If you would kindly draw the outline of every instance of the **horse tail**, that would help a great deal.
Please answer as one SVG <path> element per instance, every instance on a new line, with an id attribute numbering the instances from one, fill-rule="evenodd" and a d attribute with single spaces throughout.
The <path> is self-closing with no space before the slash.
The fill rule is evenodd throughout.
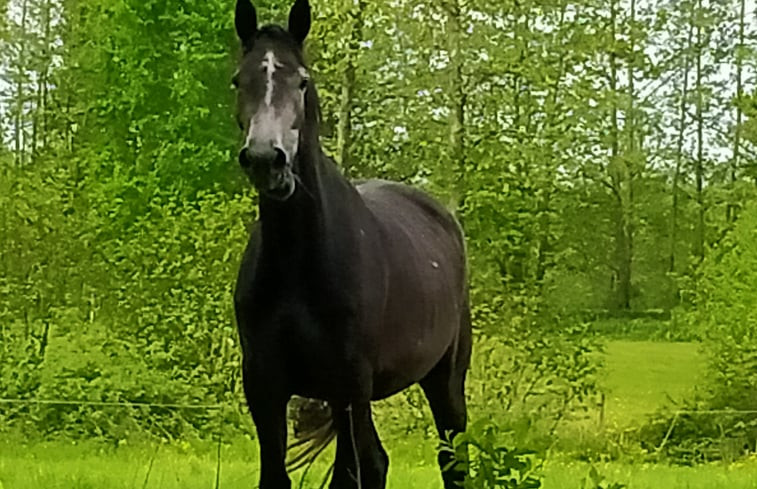
<path id="1" fill-rule="evenodd" d="M 294 422 L 294 442 L 288 446 L 286 466 L 288 471 L 293 471 L 312 464 L 319 455 L 326 449 L 336 436 L 336 432 L 331 409 L 328 403 L 316 399 L 294 398 L 291 409 Z"/>

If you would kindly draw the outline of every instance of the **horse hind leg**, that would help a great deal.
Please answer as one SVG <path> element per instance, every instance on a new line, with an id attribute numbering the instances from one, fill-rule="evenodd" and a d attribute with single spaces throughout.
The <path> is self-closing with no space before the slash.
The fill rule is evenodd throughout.
<path id="1" fill-rule="evenodd" d="M 470 362 L 471 346 L 471 328 L 469 311 L 466 307 L 461 319 L 461 326 L 458 336 L 458 340 L 434 368 L 420 383 L 429 403 L 439 435 L 443 443 L 448 444 L 453 440 L 456 435 L 465 431 L 467 423 L 467 414 L 464 388 L 466 373 Z M 443 448 L 438 453 L 438 461 L 442 474 L 445 489 L 461 488 L 466 475 L 466 468 L 453 465 L 455 459 L 452 452 Z"/>
<path id="2" fill-rule="evenodd" d="M 386 485 L 386 476 L 388 469 L 388 456 L 381 443 L 372 420 L 371 411 L 369 402 L 351 404 L 347 409 L 334 409 L 334 420 L 337 430 L 337 443 L 336 456 L 330 489 L 384 489 Z M 358 477 L 361 482 L 358 486 Z"/>

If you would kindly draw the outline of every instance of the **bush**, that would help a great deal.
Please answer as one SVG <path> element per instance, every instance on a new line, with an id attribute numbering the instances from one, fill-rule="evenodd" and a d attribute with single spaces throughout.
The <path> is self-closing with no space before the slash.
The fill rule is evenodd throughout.
<path id="1" fill-rule="evenodd" d="M 59 247 L 66 250 L 70 240 L 98 235 L 96 253 L 71 257 L 71 271 L 80 279 L 79 285 L 49 308 L 29 325 L 18 321 L 6 323 L 3 332 L 3 360 L 0 372 L 0 394 L 7 397 L 36 398 L 76 401 L 239 405 L 239 356 L 233 316 L 232 290 L 239 260 L 247 240 L 247 222 L 252 219 L 253 203 L 248 194 L 230 195 L 219 192 L 205 192 L 191 202 L 182 202 L 172 194 L 150 196 L 145 214 L 115 223 L 107 220 L 121 205 L 117 200 L 102 208 L 104 215 L 89 222 L 76 236 L 63 236 Z M 137 431 L 167 439 L 186 434 L 209 436 L 217 431 L 209 427 L 219 413 L 203 410 L 109 407 L 69 404 L 31 405 L 4 415 L 4 427 L 23 420 L 27 430 L 49 435 L 122 439 Z M 239 426 L 243 419 L 230 413 L 229 426 Z M 68 275 L 65 267 L 47 281 Z M 90 262 L 75 262 L 87 256 Z"/>
<path id="2" fill-rule="evenodd" d="M 600 367 L 597 353 L 599 346 L 595 337 L 588 332 L 588 326 L 541 311 L 538 302 L 525 306 L 508 308 L 509 314 L 499 321 L 497 334 L 480 333 L 474 346 L 474 360 L 469 379 L 469 395 L 471 410 L 474 414 L 499 420 L 512 430 L 518 443 L 545 448 L 554 444 L 556 431 L 562 422 L 585 415 L 598 397 L 597 375 Z M 484 322 L 484 331 L 494 331 L 494 326 L 486 327 Z"/>
<path id="3" fill-rule="evenodd" d="M 757 233 L 757 203 L 745 210 L 730 232 L 712 251 L 701 267 L 700 276 L 696 286 L 694 308 L 691 315 L 691 322 L 699 325 L 705 339 L 705 347 L 709 355 L 713 396 L 722 406 L 737 409 L 757 409 L 757 293 Z"/>
<path id="4" fill-rule="evenodd" d="M 693 308 L 684 316 L 692 328 L 698 329 L 703 340 L 703 347 L 709 358 L 708 381 L 704 394 L 688 403 L 683 414 L 657 416 L 641 432 L 642 440 L 649 448 L 662 446 L 662 452 L 677 461 L 688 463 L 717 459 L 732 459 L 757 450 L 757 293 L 757 205 L 753 204 L 745 209 L 733 227 L 711 251 L 700 267 L 697 278 L 686 293 L 693 299 Z"/>
<path id="5" fill-rule="evenodd" d="M 471 425 L 467 432 L 456 436 L 450 449 L 454 451 L 456 460 L 467 460 L 463 465 L 468 474 L 463 485 L 463 489 L 492 489 L 496 488 L 513 489 L 538 489 L 542 486 L 541 476 L 538 472 L 543 463 L 543 459 L 534 451 L 525 449 L 516 449 L 508 447 L 504 441 L 502 429 L 495 424 L 487 420 L 482 420 Z"/>

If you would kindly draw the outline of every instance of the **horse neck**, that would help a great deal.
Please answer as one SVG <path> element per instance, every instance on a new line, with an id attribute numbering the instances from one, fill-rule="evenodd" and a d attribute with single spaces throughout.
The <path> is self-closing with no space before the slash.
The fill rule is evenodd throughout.
<path id="1" fill-rule="evenodd" d="M 339 171 L 335 164 L 317 147 L 305 152 L 298 162 L 298 179 L 295 192 L 287 201 L 280 202 L 261 196 L 260 207 L 260 216 L 262 227 L 263 248 L 273 260 L 278 255 L 282 260 L 282 265 L 291 266 L 305 260 L 318 260 L 321 256 L 313 256 L 323 252 L 344 235 L 344 231 L 349 225 L 347 209 L 356 204 L 355 200 L 357 195 L 351 184 Z"/>

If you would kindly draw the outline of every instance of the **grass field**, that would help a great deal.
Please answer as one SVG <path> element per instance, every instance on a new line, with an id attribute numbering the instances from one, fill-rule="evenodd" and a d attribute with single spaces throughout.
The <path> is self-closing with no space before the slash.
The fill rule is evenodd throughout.
<path id="1" fill-rule="evenodd" d="M 717 464 L 689 467 L 682 467 L 654 464 L 630 464 L 612 463 L 596 465 L 595 468 L 610 482 L 624 483 L 628 489 L 757 489 L 757 461 L 751 461 L 740 464 L 727 465 Z M 555 462 L 546 466 L 544 471 L 545 475 L 543 489 L 580 489 L 581 479 L 587 476 L 589 466 L 583 463 Z"/>
<path id="2" fill-rule="evenodd" d="M 3 448 L 0 457 L 0 486 L 4 489 L 139 489 L 151 488 L 170 489 L 209 489 L 214 487 L 216 472 L 215 454 L 209 452 L 204 454 L 186 453 L 175 447 L 163 447 L 155 454 L 154 449 L 128 448 L 104 452 L 93 446 L 67 446 L 63 444 L 53 444 L 24 450 Z M 732 465 L 717 464 L 693 467 L 674 467 L 663 465 L 609 463 L 595 466 L 609 481 L 625 483 L 629 489 L 744 489 L 757 487 L 757 461 L 752 460 Z M 408 456 L 418 449 L 418 445 L 403 441 L 399 448 L 396 442 L 390 442 L 395 448 L 389 452 L 392 458 L 388 488 L 393 489 L 441 489 L 440 479 L 430 449 L 419 458 Z M 256 484 L 254 454 L 237 447 L 223 451 L 219 486 L 224 489 L 249 489 Z M 589 464 L 559 460 L 548 463 L 544 468 L 544 489 L 579 489 L 582 479 L 588 475 Z M 309 478 L 308 488 L 317 487 L 323 466 Z M 299 479 L 295 476 L 295 489 Z"/>
<path id="3" fill-rule="evenodd" d="M 214 487 L 217 463 L 214 447 L 160 446 L 107 448 L 97 444 L 74 445 L 70 443 L 58 442 L 28 447 L 12 443 L 0 444 L 0 489 L 148 489 L 206 489 Z M 669 397 L 676 399 L 689 394 L 702 374 L 703 362 L 694 344 L 613 341 L 606 344 L 606 359 L 603 383 L 608 392 L 606 400 L 606 421 L 622 426 L 640 422 L 644 417 L 666 403 Z M 596 468 L 610 481 L 625 483 L 629 489 L 736 489 L 757 488 L 757 460 L 748 460 L 739 464 L 727 465 L 717 464 L 693 467 L 620 463 L 603 464 Z M 391 458 L 389 489 L 440 489 L 441 483 L 435 464 L 434 443 L 419 434 L 417 439 L 386 440 L 385 444 Z M 219 487 L 225 489 L 252 488 L 256 481 L 256 443 L 249 441 L 239 441 L 223 448 Z M 589 470 L 588 464 L 558 459 L 548 461 L 543 471 L 545 489 L 578 489 Z M 318 487 L 319 477 L 327 465 L 324 459 L 303 487 Z"/>
<path id="4" fill-rule="evenodd" d="M 643 421 L 644 417 L 662 406 L 671 405 L 671 401 L 679 401 L 694 393 L 695 387 L 703 378 L 705 363 L 697 344 L 641 341 L 611 341 L 606 344 L 604 377 L 602 383 L 606 393 L 606 421 L 612 425 L 625 426 Z"/>

